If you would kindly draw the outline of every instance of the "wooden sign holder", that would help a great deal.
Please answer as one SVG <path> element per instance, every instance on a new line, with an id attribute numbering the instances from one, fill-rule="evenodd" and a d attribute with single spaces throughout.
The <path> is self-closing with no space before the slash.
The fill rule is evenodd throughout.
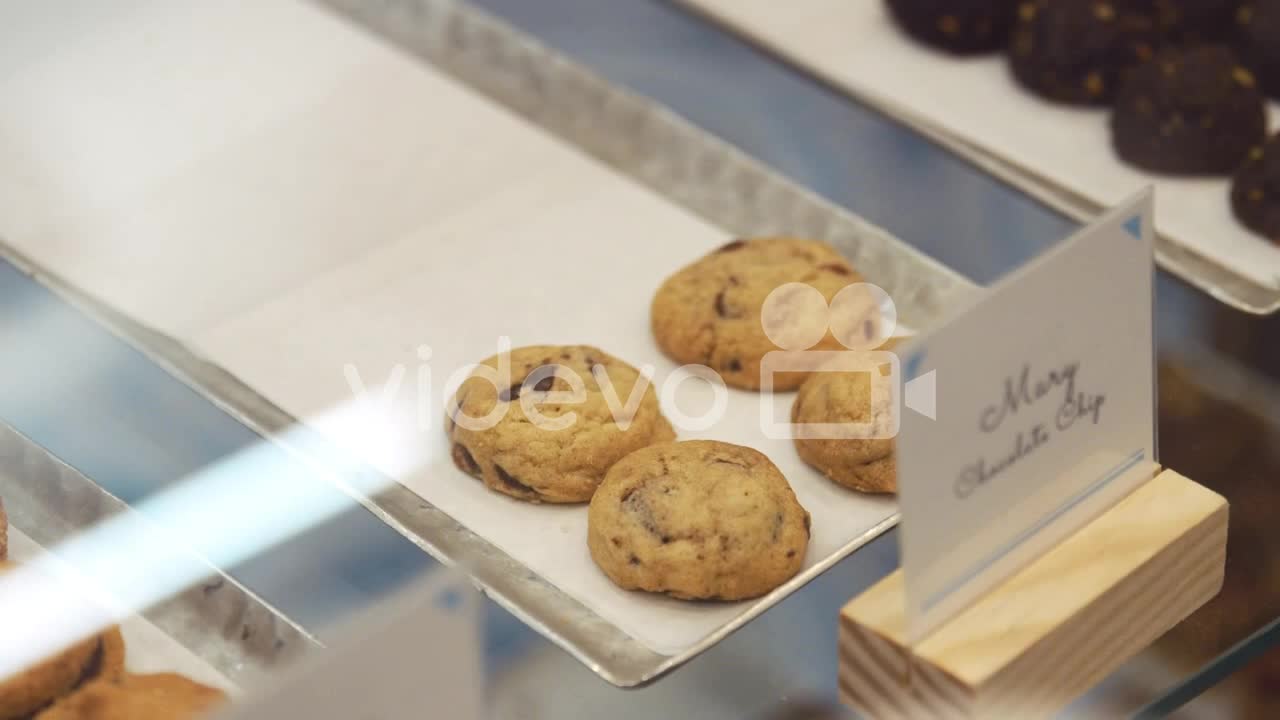
<path id="1" fill-rule="evenodd" d="M 899 569 L 842 608 L 840 622 L 840 691 L 842 700 L 872 718 L 1033 718 L 1053 715 L 1213 597 L 1223 585 L 1229 505 L 1224 498 L 1173 471 L 1165 470 L 912 648 L 907 644 L 903 576 Z"/>

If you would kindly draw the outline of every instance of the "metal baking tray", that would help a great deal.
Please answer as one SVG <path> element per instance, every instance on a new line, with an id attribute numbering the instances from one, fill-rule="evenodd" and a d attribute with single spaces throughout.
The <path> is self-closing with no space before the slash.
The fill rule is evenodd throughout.
<path id="1" fill-rule="evenodd" d="M 651 101 L 619 89 L 472 6 L 450 0 L 316 0 L 320 4 L 383 37 L 538 126 L 732 234 L 792 233 L 830 241 L 894 297 L 902 323 L 920 330 L 943 318 L 945 309 L 978 290 L 974 284 L 884 232 L 784 178 Z M 781 591 L 752 604 L 747 611 L 695 646 L 677 655 L 662 655 L 647 648 L 403 486 L 388 482 L 386 489 L 358 500 L 374 515 L 441 562 L 464 569 L 483 592 L 609 682 L 626 687 L 642 685 L 696 656 L 841 559 L 896 524 L 896 515 L 789 582 Z M 85 295 L 1 243 L 0 255 L 74 303 L 263 437 L 307 456 L 323 452 L 331 463 L 366 477 L 376 472 L 310 444 L 295 446 L 283 432 L 297 421 L 233 376 L 170 339 L 143 326 Z"/>
<path id="2" fill-rule="evenodd" d="M 186 590 L 138 613 L 182 646 L 239 686 L 321 644 L 317 640 L 226 574 L 212 568 L 209 575 Z M 0 491 L 11 526 L 56 555 L 58 544 L 103 521 L 132 511 L 126 504 L 28 438 L 0 422 Z"/>

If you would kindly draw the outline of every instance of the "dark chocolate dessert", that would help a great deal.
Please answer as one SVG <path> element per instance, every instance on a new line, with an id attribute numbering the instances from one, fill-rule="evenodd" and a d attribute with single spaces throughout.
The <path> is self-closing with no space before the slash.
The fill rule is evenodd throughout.
<path id="1" fill-rule="evenodd" d="M 1232 187 L 1231 196 L 1232 207 L 1237 218 L 1249 228 L 1280 245 L 1280 135 L 1276 135 L 1267 145 L 1253 148 L 1245 162 L 1237 173 Z"/>
<path id="2" fill-rule="evenodd" d="M 1276 98 L 1280 98 L 1280 0 L 1251 0 L 1240 7 L 1236 15 L 1237 25 L 1237 39 L 1236 46 L 1246 64 L 1254 71 L 1264 92 Z"/>
<path id="3" fill-rule="evenodd" d="M 1254 148 L 1266 138 L 1267 122 L 1265 103 L 1253 75 L 1228 48 L 1217 46 L 1203 46 L 1187 50 L 1169 49 L 1129 73 L 1120 91 L 1111 121 L 1114 146 L 1121 157 L 1131 164 L 1150 171 L 1180 175 L 1229 175 L 1236 170 Z"/>
<path id="4" fill-rule="evenodd" d="M 968 55 L 998 51 L 1006 46 L 1017 0 L 885 0 L 891 15 L 900 27 L 918 41 L 953 54 Z"/>
<path id="5" fill-rule="evenodd" d="M 1108 105 L 1115 96 L 1124 73 L 1132 67 L 1153 56 L 1160 42 L 1160 33 L 1153 16 L 1110 1 L 1078 1 L 1030 0 L 1020 4 L 1010 42 L 1010 61 L 1014 76 L 1021 85 L 1048 99 L 1069 104 Z"/>

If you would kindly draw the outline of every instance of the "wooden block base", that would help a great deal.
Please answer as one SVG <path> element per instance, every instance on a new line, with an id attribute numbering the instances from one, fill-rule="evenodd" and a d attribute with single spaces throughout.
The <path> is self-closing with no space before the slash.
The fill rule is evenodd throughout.
<path id="1" fill-rule="evenodd" d="M 935 632 L 911 651 L 907 646 L 903 575 L 895 572 L 844 607 L 840 623 L 840 688 L 842 700 L 872 718 L 1035 718 L 1056 713 L 1219 592 L 1223 580 L 1229 506 L 1223 497 L 1167 469 Z"/>

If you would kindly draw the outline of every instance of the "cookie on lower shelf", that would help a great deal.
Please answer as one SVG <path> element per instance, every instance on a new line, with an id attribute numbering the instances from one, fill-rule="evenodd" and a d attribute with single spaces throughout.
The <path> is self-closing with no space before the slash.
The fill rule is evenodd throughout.
<path id="1" fill-rule="evenodd" d="M 651 444 L 674 440 L 675 432 L 661 412 L 653 385 L 634 367 L 596 347 L 581 345 L 522 347 L 484 360 L 453 395 L 445 422 L 455 465 L 493 490 L 528 502 L 581 503 L 589 501 L 608 469 L 627 454 Z M 637 405 L 630 407 L 634 387 L 645 384 Z"/>
<path id="2" fill-rule="evenodd" d="M 588 546 L 593 560 L 613 582 L 624 589 L 663 593 L 682 599 L 737 601 L 764 595 L 793 577 L 803 566 L 810 535 L 810 517 L 797 500 L 785 477 L 767 457 L 753 449 L 716 441 L 691 441 L 656 445 L 630 454 L 612 468 L 591 502 L 588 515 Z"/>
<path id="3" fill-rule="evenodd" d="M 813 374 L 800 388 L 792 408 L 791 418 L 796 435 L 794 443 L 801 458 L 837 484 L 857 491 L 871 493 L 892 493 L 897 491 L 895 443 L 892 438 L 892 410 L 887 395 L 873 395 L 871 377 L 865 372 L 823 372 Z M 816 437 L 806 433 L 805 428 L 820 425 L 849 429 L 847 436 L 820 435 Z"/>
<path id="4" fill-rule="evenodd" d="M 1006 46 L 1015 8 L 1019 0 L 885 0 L 891 16 L 904 31 L 915 39 L 932 47 L 959 55 L 970 55 L 998 51 Z"/>
<path id="5" fill-rule="evenodd" d="M 1255 73 L 1264 92 L 1280 100 L 1280 0 L 1249 0 L 1240 7 L 1237 13 L 1237 39 L 1235 45 L 1242 58 Z"/>
<path id="6" fill-rule="evenodd" d="M 34 665 L 19 673 L 0 682 L 0 720 L 15 720 L 24 719 L 85 684 L 101 679 L 116 679 L 123 673 L 124 659 L 124 642 L 118 627 L 112 627 L 102 633 L 76 643 L 45 660 Z M 16 567 L 14 563 L 0 562 L 0 573 L 5 573 Z"/>
<path id="7" fill-rule="evenodd" d="M 1280 244 L 1280 135 L 1276 135 L 1266 144 L 1251 149 L 1246 160 L 1238 171 L 1234 179 L 1231 192 L 1231 203 L 1236 217 L 1249 228 L 1275 243 Z"/>
<path id="8" fill-rule="evenodd" d="M 127 675 L 114 680 L 101 680 L 87 685 L 75 693 L 59 701 L 37 716 L 35 720 L 190 720 L 208 715 L 228 701 L 226 695 L 220 690 L 203 685 L 184 676 L 172 673 L 159 673 L 144 675 Z"/>
<path id="9" fill-rule="evenodd" d="M 679 363 L 709 365 L 728 385 L 745 389 L 760 389 L 763 382 L 761 362 L 766 354 L 780 349 L 779 339 L 789 349 L 842 350 L 842 345 L 828 330 L 828 305 L 844 287 L 863 281 L 851 265 L 833 247 L 820 241 L 792 238 L 763 238 L 732 241 L 668 277 L 656 293 L 651 305 L 652 332 L 662 352 Z M 800 372 L 781 372 L 768 377 L 774 390 L 795 390 L 807 375 Z M 765 317 L 766 300 L 783 313 L 773 320 Z M 780 293 L 798 288 L 797 292 L 783 297 Z M 795 347 L 784 337 L 796 340 Z"/>
<path id="10" fill-rule="evenodd" d="M 1061 2 L 1050 0 L 1028 0 L 1019 5 L 1009 47 L 1010 65 L 1014 77 L 1022 86 L 1047 99 L 1068 104 L 1106 105 L 1114 98 L 1124 73 L 1137 64 L 1153 56 L 1161 40 L 1160 30 L 1152 16 L 1118 3 L 1100 0 Z"/>
<path id="11" fill-rule="evenodd" d="M 1122 87 L 1111 121 L 1113 146 L 1123 160 L 1144 170 L 1175 175 L 1229 175 L 1237 169 L 1253 148 L 1265 139 L 1267 128 L 1266 104 L 1254 77 L 1229 48 L 1218 46 L 1204 46 L 1186 50 L 1170 49 L 1131 71 Z"/>

